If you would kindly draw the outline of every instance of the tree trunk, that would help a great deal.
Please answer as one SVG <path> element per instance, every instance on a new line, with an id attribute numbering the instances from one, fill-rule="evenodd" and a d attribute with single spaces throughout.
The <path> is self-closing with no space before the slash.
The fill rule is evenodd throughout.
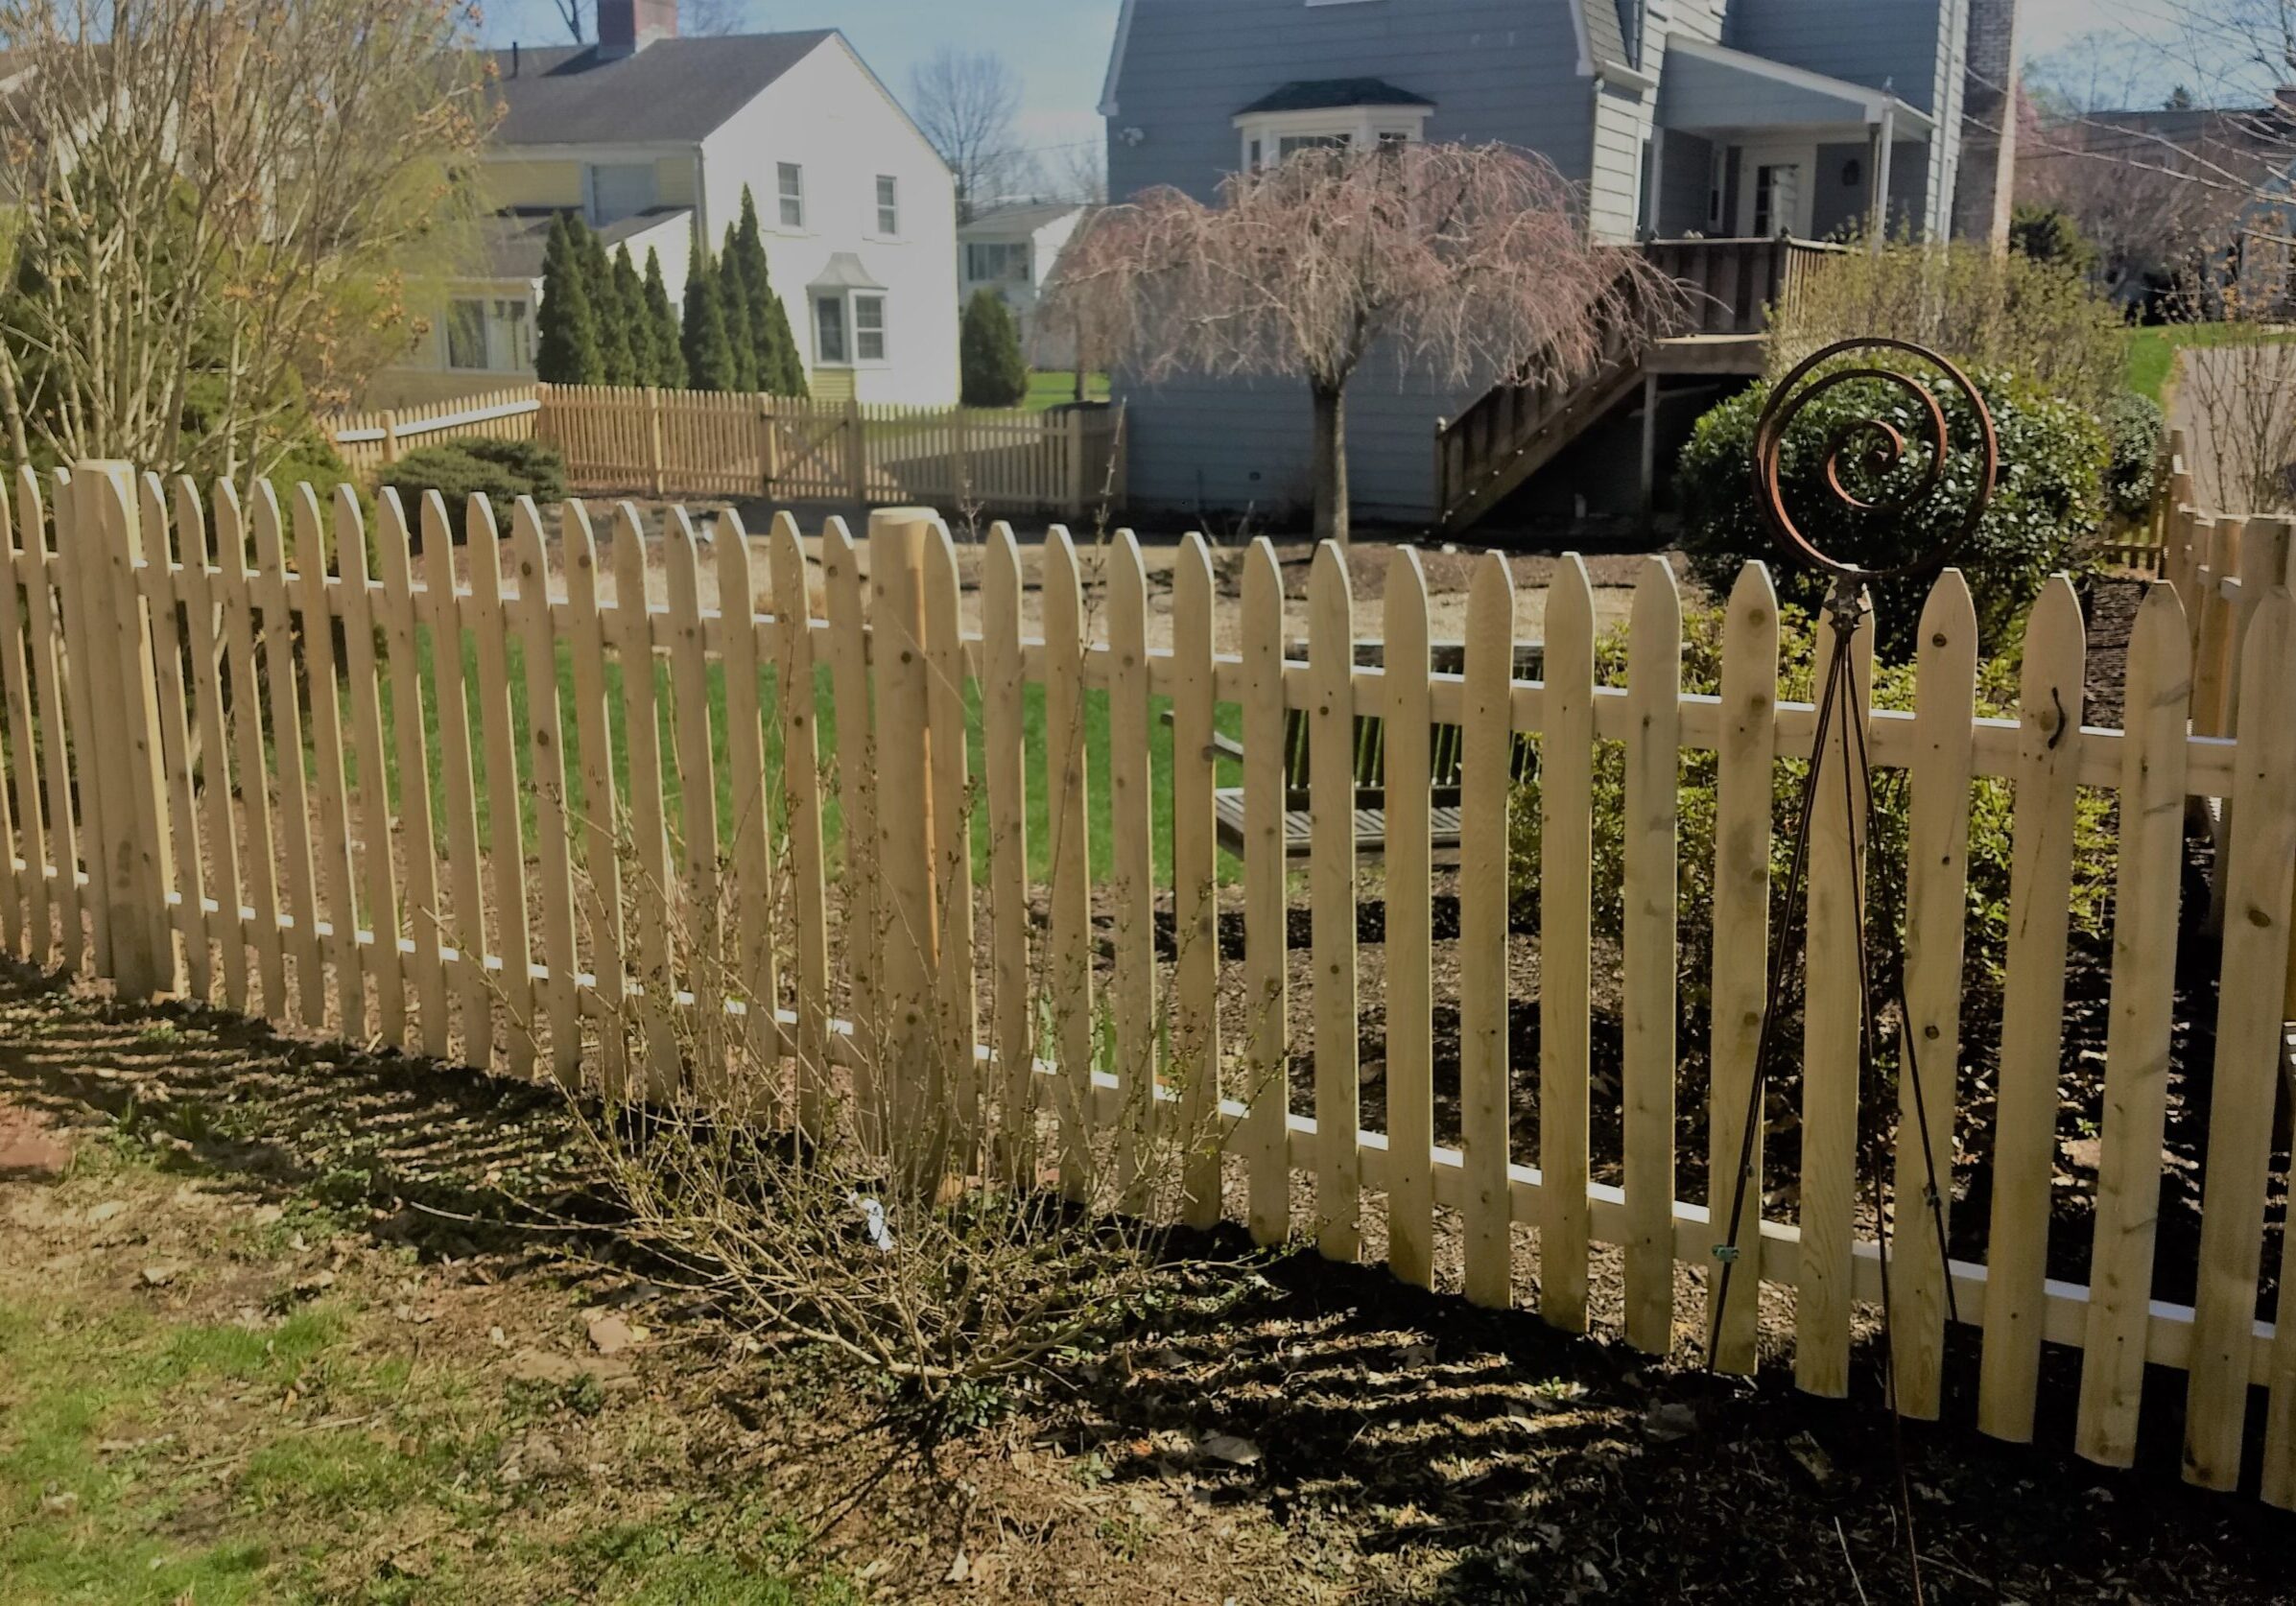
<path id="1" fill-rule="evenodd" d="M 1343 387 L 1311 380 L 1314 419 L 1312 464 L 1314 531 L 1317 540 L 1330 539 L 1345 545 L 1350 537 L 1349 494 L 1345 441 L 1345 406 Z"/>

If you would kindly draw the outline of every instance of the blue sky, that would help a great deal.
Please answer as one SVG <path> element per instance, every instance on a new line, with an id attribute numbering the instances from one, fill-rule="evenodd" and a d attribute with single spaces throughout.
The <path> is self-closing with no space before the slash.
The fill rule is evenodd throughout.
<path id="1" fill-rule="evenodd" d="M 1020 127 L 1029 145 L 1043 150 L 1101 137 L 1097 105 L 1120 0 L 713 0 L 738 9 L 745 31 L 840 27 L 896 94 L 907 94 L 911 65 L 945 43 L 965 49 L 992 49 L 1004 55 L 1023 79 L 1028 94 Z M 2050 52 L 2094 30 L 2141 38 L 2173 36 L 2189 0 L 2021 0 L 2026 52 Z M 561 30 L 550 0 L 501 0 L 487 8 L 494 41 L 557 42 Z"/>

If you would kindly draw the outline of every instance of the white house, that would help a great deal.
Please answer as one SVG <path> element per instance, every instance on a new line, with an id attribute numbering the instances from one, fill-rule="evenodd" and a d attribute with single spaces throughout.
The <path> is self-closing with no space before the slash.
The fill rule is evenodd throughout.
<path id="1" fill-rule="evenodd" d="M 1032 367 L 1057 370 L 1075 366 L 1074 337 L 1040 326 L 1036 314 L 1039 294 L 1059 255 L 1084 216 L 1084 207 L 1069 202 L 1020 202 L 987 208 L 958 228 L 959 308 L 981 288 L 991 289 L 1006 302 L 1019 326 L 1023 350 Z"/>
<path id="2" fill-rule="evenodd" d="M 480 175 L 489 214 L 481 221 L 472 274 L 450 281 L 429 337 L 371 388 L 369 405 L 392 405 L 501 388 L 532 376 L 542 245 L 555 212 L 580 210 L 612 248 L 627 243 L 641 270 L 651 248 L 678 304 L 696 242 L 714 251 L 739 214 L 745 186 L 754 195 L 774 287 L 786 305 L 815 396 L 945 406 L 958 397 L 958 319 L 947 295 L 947 266 L 956 248 L 954 181 L 947 165 L 838 30 L 681 39 L 675 0 L 598 0 L 598 44 L 493 52 L 502 114 Z"/>

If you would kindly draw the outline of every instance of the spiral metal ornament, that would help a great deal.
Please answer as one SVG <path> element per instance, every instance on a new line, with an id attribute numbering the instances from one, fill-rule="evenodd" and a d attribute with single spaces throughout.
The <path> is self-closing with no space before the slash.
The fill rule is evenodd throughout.
<path id="1" fill-rule="evenodd" d="M 1757 500 L 1770 531 L 1791 556 L 1850 585 L 1924 575 L 1944 568 L 1976 531 L 1996 488 L 2000 450 L 1993 418 L 1976 388 L 1960 368 L 1939 354 L 1911 342 L 1877 335 L 1833 342 L 1801 361 L 1775 385 L 1756 427 L 1754 470 Z M 1909 444 L 1903 431 L 1882 417 L 1856 418 L 1834 429 L 1825 442 L 1824 476 L 1829 492 L 1841 506 L 1858 513 L 1902 511 L 1911 516 L 1942 484 L 1951 450 L 1945 412 L 1930 386 L 1898 368 L 1867 365 L 1839 368 L 1805 385 L 1812 371 L 1846 353 L 1891 350 L 1929 365 L 1967 400 L 1982 435 L 1982 471 L 1960 525 L 1943 540 L 1904 563 L 1869 570 L 1829 555 L 1800 529 L 1785 506 L 1780 481 L 1784 441 L 1798 413 L 1828 391 L 1856 380 L 1874 380 L 1897 390 L 1914 402 L 1926 434 L 1927 468 L 1911 485 L 1869 501 L 1851 492 L 1843 478 L 1844 463 L 1854 462 L 1869 476 L 1884 475 L 1905 461 Z"/>

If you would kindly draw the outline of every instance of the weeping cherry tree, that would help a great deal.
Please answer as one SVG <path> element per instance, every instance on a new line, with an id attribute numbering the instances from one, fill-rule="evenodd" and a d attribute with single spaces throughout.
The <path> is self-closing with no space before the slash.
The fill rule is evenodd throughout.
<path id="1" fill-rule="evenodd" d="M 1299 378 L 1312 399 L 1314 531 L 1343 541 L 1349 531 L 1344 410 L 1348 386 L 1375 355 L 1399 376 L 1419 374 L 1455 390 L 1509 377 L 1522 384 L 1573 379 L 1594 368 L 1612 331 L 1661 324 L 1678 303 L 1678 289 L 1630 249 L 1590 243 L 1574 191 L 1545 159 L 1503 145 L 1389 144 L 1371 150 L 1311 148 L 1271 168 L 1229 177 L 1212 204 L 1167 187 L 1102 210 L 1068 248 L 1047 290 L 1050 313 L 1148 384 L 1181 373 Z"/>

